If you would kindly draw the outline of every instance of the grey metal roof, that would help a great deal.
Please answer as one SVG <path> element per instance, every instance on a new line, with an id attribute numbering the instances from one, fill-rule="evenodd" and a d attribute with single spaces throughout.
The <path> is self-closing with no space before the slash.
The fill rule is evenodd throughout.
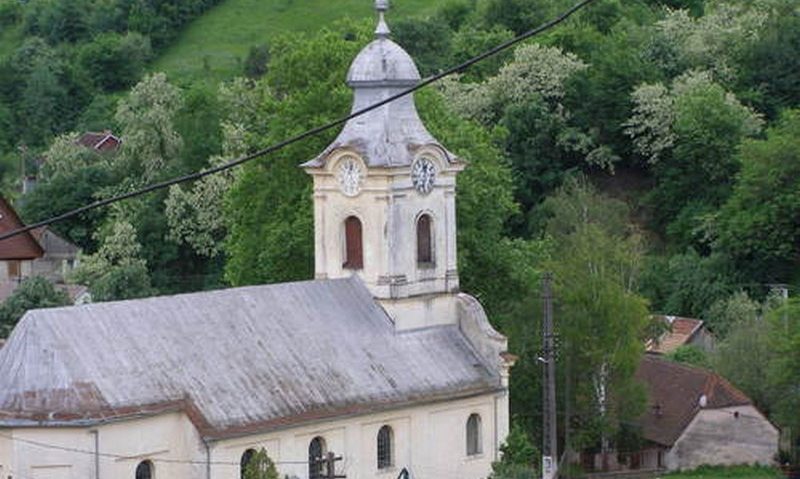
<path id="1" fill-rule="evenodd" d="M 344 413 L 355 413 L 421 401 L 489 391 L 499 388 L 499 376 L 482 361 L 456 326 L 443 326 L 397 333 L 389 318 L 359 279 L 339 279 L 239 288 L 183 295 L 32 311 L 25 315 L 0 353 L 0 425 L 46 424 L 60 425 L 158 410 L 158 406 L 184 405 L 203 434 L 210 436 L 232 434 L 253 429 L 262 429 Z"/>
<path id="2" fill-rule="evenodd" d="M 414 86 L 421 78 L 419 72 L 411 56 L 401 47 L 390 39 L 381 37 L 374 40 L 359 53 L 351 65 L 347 78 L 348 84 L 353 87 L 374 82 L 390 83 L 396 86 Z"/>
<path id="3" fill-rule="evenodd" d="M 428 131 L 419 117 L 413 95 L 409 95 L 347 122 L 339 136 L 319 156 L 302 166 L 316 168 L 322 167 L 329 154 L 339 149 L 347 149 L 357 151 L 370 167 L 405 167 L 412 164 L 420 147 L 434 146 L 439 148 L 447 161 L 455 163 L 460 160 L 446 150 Z M 397 44 L 380 33 L 377 38 L 369 44 L 357 55 L 350 68 L 347 78 L 348 85 L 354 90 L 353 112 L 363 109 L 417 84 L 420 79 L 420 74 L 410 55 Z"/>

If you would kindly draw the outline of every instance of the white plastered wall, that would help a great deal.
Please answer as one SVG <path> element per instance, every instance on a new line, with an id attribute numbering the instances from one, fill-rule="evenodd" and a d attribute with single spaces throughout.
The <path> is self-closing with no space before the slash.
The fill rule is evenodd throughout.
<path id="1" fill-rule="evenodd" d="M 492 461 L 498 458 L 499 446 L 508 433 L 507 393 L 503 391 L 458 400 L 446 401 L 327 421 L 265 433 L 209 442 L 211 466 L 206 468 L 207 455 L 205 445 L 184 413 L 170 413 L 118 422 L 93 428 L 33 428 L 3 429 L 0 439 L 0 466 L 4 479 L 10 475 L 15 479 L 95 479 L 95 437 L 92 431 L 97 430 L 101 455 L 99 477 L 103 479 L 134 479 L 136 466 L 143 460 L 152 460 L 155 467 L 154 479 L 204 479 L 210 470 L 210 479 L 235 479 L 239 477 L 239 462 L 246 449 L 264 447 L 277 464 L 280 473 L 304 479 L 308 478 L 308 446 L 313 437 L 322 436 L 328 449 L 343 457 L 336 467 L 350 479 L 395 479 L 403 467 L 407 467 L 416 479 L 436 478 L 481 479 L 489 475 Z M 376 432 L 384 425 L 392 427 L 394 435 L 394 466 L 384 470 L 377 469 Z M 466 455 L 466 421 L 472 413 L 480 414 L 482 423 L 482 453 L 471 457 Z"/>
<path id="2" fill-rule="evenodd" d="M 669 470 L 684 469 L 693 469 L 704 464 L 715 465 L 761 464 L 771 465 L 778 450 L 779 432 L 753 405 L 723 408 L 700 410 L 666 456 L 666 465 Z"/>

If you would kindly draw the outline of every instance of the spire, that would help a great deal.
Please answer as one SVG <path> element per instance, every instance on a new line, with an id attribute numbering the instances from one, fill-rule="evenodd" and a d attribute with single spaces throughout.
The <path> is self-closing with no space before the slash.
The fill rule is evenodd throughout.
<path id="1" fill-rule="evenodd" d="M 389 10 L 389 0 L 375 0 L 375 8 L 378 13 L 379 18 L 377 27 L 375 31 L 376 38 L 387 38 L 391 32 L 385 20 L 385 12 Z"/>

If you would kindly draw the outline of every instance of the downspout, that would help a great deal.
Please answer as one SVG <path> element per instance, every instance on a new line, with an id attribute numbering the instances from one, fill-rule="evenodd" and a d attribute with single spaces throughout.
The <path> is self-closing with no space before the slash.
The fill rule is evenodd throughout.
<path id="1" fill-rule="evenodd" d="M 211 451 L 209 443 L 205 438 L 202 438 L 202 440 L 206 450 L 206 479 L 211 479 Z"/>
<path id="2" fill-rule="evenodd" d="M 493 461 L 500 461 L 499 454 L 500 444 L 498 444 L 499 438 L 499 433 L 498 422 L 499 418 L 498 411 L 498 404 L 499 396 L 495 394 L 494 401 L 494 419 L 493 423 L 494 441 Z"/>
<path id="3" fill-rule="evenodd" d="M 100 448 L 99 441 L 99 432 L 96 428 L 89 431 L 94 437 L 94 470 L 95 474 L 94 475 L 95 479 L 100 479 L 100 465 L 99 446 Z"/>

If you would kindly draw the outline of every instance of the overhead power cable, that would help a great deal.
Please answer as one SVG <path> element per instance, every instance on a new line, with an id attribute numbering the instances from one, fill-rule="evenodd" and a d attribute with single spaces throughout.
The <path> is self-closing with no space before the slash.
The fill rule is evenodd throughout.
<path id="1" fill-rule="evenodd" d="M 144 460 L 145 456 L 135 456 L 115 454 L 64 446 L 38 441 L 13 436 L 0 432 L 0 438 L 4 438 L 16 442 L 22 443 L 41 448 L 90 456 L 94 456 L 121 461 L 137 461 Z M 146 456 L 146 460 L 156 463 L 192 465 L 203 466 L 207 465 L 218 466 L 241 466 L 241 461 L 220 461 L 188 460 L 164 458 Z M 303 461 L 272 461 L 278 465 L 304 465 L 309 464 L 307 460 Z"/>
<path id="2" fill-rule="evenodd" d="M 216 167 L 177 177 L 150 185 L 133 191 L 97 201 L 81 207 L 0 235 L 0 241 L 5 240 L 32 230 L 68 219 L 77 215 L 118 202 L 185 182 L 192 181 L 230 169 L 277 151 L 307 138 L 312 137 L 344 124 L 349 121 L 413 93 L 444 78 L 463 71 L 475 64 L 494 56 L 528 39 L 544 32 L 560 24 L 577 12 L 597 0 L 583 0 L 550 21 L 498 45 L 493 48 L 462 63 L 422 80 L 416 85 L 359 110 L 354 111 L 347 115 L 289 138 L 278 143 Z"/>

